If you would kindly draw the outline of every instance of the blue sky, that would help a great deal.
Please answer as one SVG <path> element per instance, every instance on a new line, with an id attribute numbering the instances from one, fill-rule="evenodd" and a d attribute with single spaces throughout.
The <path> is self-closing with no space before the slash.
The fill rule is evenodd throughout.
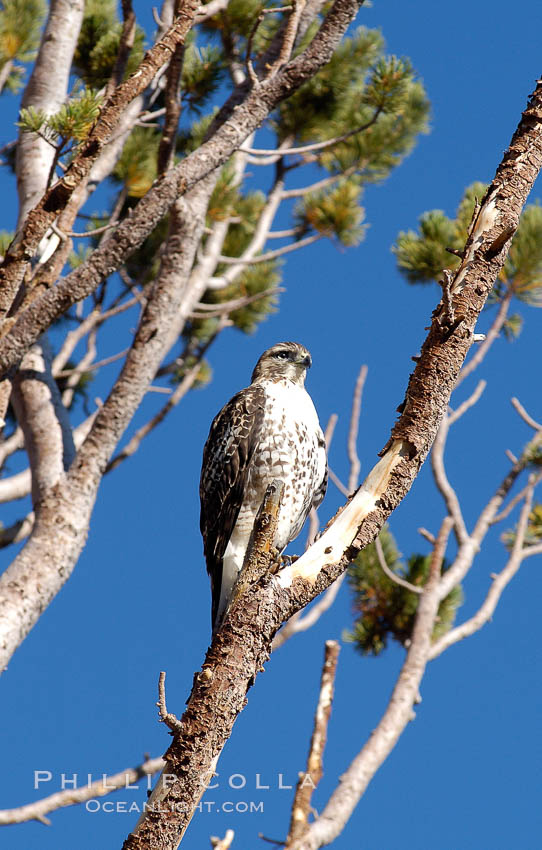
<path id="1" fill-rule="evenodd" d="M 263 349 L 281 339 L 298 339 L 312 351 L 314 365 L 306 382 L 324 424 L 333 412 L 340 414 L 329 461 L 340 477 L 347 478 L 345 444 L 352 388 L 361 363 L 369 365 L 358 441 L 363 475 L 370 469 L 389 434 L 431 312 L 440 296 L 434 287 L 409 288 L 396 271 L 390 247 L 399 230 L 414 227 L 421 212 L 438 207 L 453 215 L 466 184 L 491 178 L 540 73 L 540 5 L 533 0 L 500 9 L 486 0 L 442 5 L 423 0 L 415 4 L 377 2 L 361 12 L 356 23 L 381 28 L 390 51 L 409 57 L 425 84 L 432 104 L 431 131 L 388 181 L 365 191 L 368 232 L 361 246 L 344 252 L 322 242 L 288 259 L 280 310 L 251 337 L 228 331 L 210 355 L 215 377 L 208 389 L 191 393 L 132 459 L 104 481 L 92 521 L 88 544 L 72 577 L 15 656 L 0 683 L 3 707 L 0 806 L 16 806 L 60 789 L 61 775 L 79 774 L 79 783 L 138 763 L 145 752 L 161 755 L 169 740 L 155 708 L 158 671 L 167 670 L 168 707 L 180 714 L 208 644 L 210 597 L 199 538 L 197 490 L 201 452 L 211 419 L 224 402 L 249 381 L 252 366 Z M 541 647 L 541 560 L 529 559 L 503 597 L 491 624 L 428 666 L 415 719 L 371 784 L 343 835 L 332 845 L 339 850 L 448 850 L 538 848 L 542 828 Z M 334 607 L 312 630 L 295 638 L 273 656 L 253 689 L 219 763 L 218 788 L 206 794 L 204 811 L 195 818 L 182 846 L 194 850 L 210 846 L 207 837 L 235 829 L 234 850 L 265 847 L 257 833 L 280 839 L 287 831 L 292 786 L 305 763 L 325 639 L 338 638 L 351 623 L 351 598 L 344 586 Z M 467 396 L 480 377 L 489 382 L 481 403 L 456 426 L 449 440 L 448 467 L 469 527 L 509 467 L 503 450 L 519 451 L 531 434 L 509 405 L 514 394 L 539 421 L 542 415 L 539 372 L 541 312 L 518 305 L 526 321 L 520 339 L 512 344 L 499 340 L 478 373 L 460 388 L 455 404 Z M 341 652 L 323 779 L 312 801 L 320 811 L 340 776 L 381 717 L 404 655 L 394 646 L 377 659 L 363 658 L 346 644 Z M 10 828 L 1 836 L 11 850 L 118 847 L 135 821 L 133 814 L 74 808 L 51 814 L 52 827 L 34 823 Z M 427 549 L 416 528 L 437 529 L 444 512 L 426 464 L 408 497 L 392 517 L 391 526 L 403 554 Z M 477 610 L 493 573 L 504 564 L 504 550 L 495 533 L 480 554 L 467 581 L 460 621 Z M 13 228 L 14 186 L 1 174 L 5 203 L 0 227 Z M 320 512 L 324 521 L 335 512 L 342 499 L 332 485 Z M 145 788 L 106 799 L 142 805 Z M 155 410 L 163 397 L 147 396 L 135 424 Z M 51 782 L 33 789 L 34 770 L 51 771 Z M 14 135 L 5 117 L 1 143 Z M 485 313 L 478 328 L 483 332 L 492 316 Z M 5 524 L 24 509 L 6 511 Z"/>

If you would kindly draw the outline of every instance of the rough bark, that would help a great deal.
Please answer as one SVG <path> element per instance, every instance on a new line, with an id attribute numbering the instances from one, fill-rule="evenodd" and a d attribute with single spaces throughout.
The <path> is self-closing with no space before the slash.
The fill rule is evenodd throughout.
<path id="1" fill-rule="evenodd" d="M 49 115 L 57 111 L 66 99 L 73 56 L 83 16 L 84 0 L 53 0 L 50 7 L 49 16 L 44 29 L 38 54 L 33 70 L 23 96 L 21 106 L 25 108 L 32 107 Z M 37 204 L 47 187 L 47 182 L 54 157 L 54 147 L 36 134 L 21 132 L 18 139 L 16 167 L 19 204 L 18 229 L 22 226 L 30 209 Z M 9 309 L 10 303 L 6 303 L 6 290 L 0 286 L 0 313 Z"/>
<path id="2" fill-rule="evenodd" d="M 34 255 L 40 242 L 53 222 L 66 206 L 75 190 L 85 178 L 104 147 L 111 139 L 127 106 L 146 89 L 159 69 L 168 61 L 178 44 L 183 42 L 192 25 L 199 6 L 197 0 L 185 0 L 172 26 L 160 41 L 146 54 L 137 71 L 117 87 L 102 109 L 100 115 L 80 153 L 73 159 L 65 173 L 46 193 L 39 202 L 27 215 L 23 226 L 8 251 L 0 268 L 0 290 L 3 294 L 3 313 L 7 312 L 6 303 L 11 303 L 19 288 L 29 261 Z"/>
<path id="3" fill-rule="evenodd" d="M 4 669 L 16 648 L 24 639 L 44 610 L 70 576 L 85 542 L 98 487 L 109 459 L 124 430 L 129 423 L 171 342 L 171 329 L 177 321 L 180 310 L 191 311 L 184 289 L 203 230 L 208 199 L 215 183 L 212 174 L 186 198 L 180 200 L 177 215 L 182 217 L 180 221 L 174 216 L 160 274 L 143 315 L 131 349 L 119 378 L 106 401 L 97 414 L 90 431 L 65 477 L 44 493 L 39 504 L 33 531 L 25 546 L 0 578 L 0 669 Z M 199 291 L 193 294 L 195 301 L 201 296 Z"/>
<path id="4" fill-rule="evenodd" d="M 212 129 L 209 141 L 200 148 L 198 161 L 183 167 L 190 178 L 174 176 L 177 169 L 171 169 L 150 191 L 134 213 L 104 245 L 107 249 L 98 248 L 93 255 L 99 274 L 88 281 L 93 259 L 81 275 L 82 287 L 78 290 L 72 275 L 33 303 L 23 314 L 22 320 L 34 311 L 35 320 L 31 336 L 47 315 L 46 326 L 52 321 L 56 308 L 47 313 L 47 300 L 58 308 L 59 300 L 67 297 L 64 307 L 87 294 L 140 244 L 159 219 L 173 203 L 172 226 L 159 278 L 150 297 L 133 344 L 118 381 L 98 414 L 64 481 L 57 484 L 42 497 L 30 540 L 0 579 L 0 666 L 4 667 L 15 650 L 71 573 L 84 544 L 99 483 L 119 439 L 130 420 L 166 352 L 207 285 L 204 275 L 189 275 L 203 230 L 206 206 L 216 178 L 216 165 L 225 161 L 253 127 L 258 126 L 279 101 L 319 69 L 331 56 L 359 5 L 357 0 L 338 0 L 305 53 L 253 93 L 244 87 L 231 99 Z M 30 342 L 29 337 L 15 355 L 11 342 L 14 336 L 10 332 L 2 340 L 15 364 Z M 196 187 L 187 194 L 188 185 Z"/>
<path id="5" fill-rule="evenodd" d="M 462 263 L 452 284 L 454 318 L 446 315 L 441 305 L 435 310 L 427 339 L 410 380 L 400 416 L 380 459 L 362 486 L 328 526 L 322 537 L 294 564 L 280 570 L 276 576 L 268 572 L 254 585 L 249 586 L 229 611 L 206 656 L 201 673 L 197 673 L 183 721 L 184 735 L 175 737 L 167 753 L 165 772 L 177 777 L 169 789 L 159 789 L 160 810 L 146 814 L 135 835 L 128 839 L 124 848 L 174 848 L 186 826 L 186 811 L 191 812 L 200 795 L 202 779 L 211 775 L 236 718 L 246 702 L 246 694 L 269 655 L 272 639 L 281 624 L 334 581 L 364 546 L 373 541 L 389 515 L 407 493 L 431 446 L 472 340 L 476 320 L 504 262 L 520 212 L 542 164 L 542 82 L 539 82 L 474 222 Z M 403 679 L 398 685 L 381 729 L 381 746 L 370 754 L 375 768 L 383 761 L 408 717 L 429 652 L 430 632 L 427 623 L 434 620 L 441 594 L 436 570 L 421 597 L 414 634 Z M 329 841 L 323 825 L 310 829 L 302 847 L 311 850 Z M 348 805 L 357 803 L 357 783 Z"/>
<path id="6" fill-rule="evenodd" d="M 51 371 L 52 352 L 45 338 L 40 345 L 35 345 L 25 356 L 13 382 L 12 399 L 17 417 L 24 434 L 25 446 L 29 460 L 32 479 L 32 500 L 35 509 L 44 495 L 63 475 L 72 461 L 75 454 L 75 447 L 67 413 L 62 402 L 59 390 Z"/>
<path id="7" fill-rule="evenodd" d="M 166 766 L 135 829 L 124 842 L 123 850 L 174 850 L 181 840 L 190 822 L 197 804 L 205 790 L 205 782 L 211 779 L 215 764 L 212 753 L 215 747 L 221 750 L 227 738 L 226 730 L 231 727 L 246 701 L 247 676 L 253 680 L 255 671 L 261 668 L 268 655 L 260 640 L 246 646 L 243 654 L 229 639 L 229 632 L 242 623 L 255 622 L 261 614 L 250 602 L 247 607 L 247 589 L 256 587 L 263 576 L 267 585 L 270 578 L 269 570 L 273 561 L 273 543 L 283 490 L 283 482 L 275 481 L 269 486 L 257 516 L 242 571 L 234 591 L 234 596 L 222 627 L 216 634 L 201 671 L 195 674 L 193 692 L 181 721 L 184 732 L 181 738 L 177 733 L 165 757 Z M 217 701 L 223 722 L 215 725 Z M 172 774 L 177 778 L 174 785 L 169 785 Z M 199 765 L 195 771 L 193 759 Z"/>
<path id="8" fill-rule="evenodd" d="M 317 34 L 305 51 L 281 70 L 254 89 L 246 83 L 237 89 L 216 118 L 208 139 L 200 148 L 162 176 L 141 200 L 133 212 L 99 248 L 95 250 L 89 260 L 69 275 L 54 288 L 47 291 L 22 312 L 15 323 L 0 341 L 0 375 L 18 362 L 24 352 L 50 324 L 74 303 L 90 295 L 105 278 L 112 273 L 138 248 L 176 200 L 226 161 L 251 133 L 260 126 L 273 109 L 328 62 L 361 4 L 360 0 L 336 0 Z M 3 275 L 11 275 L 20 258 L 13 254 L 5 258 L 4 268 L 0 268 L 0 287 Z M 55 201 L 55 216 L 60 211 Z M 48 212 L 43 221 L 49 223 Z"/>

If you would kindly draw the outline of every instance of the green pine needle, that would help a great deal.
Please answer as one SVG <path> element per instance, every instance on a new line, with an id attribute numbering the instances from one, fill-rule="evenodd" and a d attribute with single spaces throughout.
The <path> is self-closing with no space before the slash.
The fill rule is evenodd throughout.
<path id="1" fill-rule="evenodd" d="M 392 249 L 396 256 L 399 269 L 409 283 L 426 283 L 439 280 L 444 269 L 456 269 L 460 261 L 445 249 L 449 248 L 460 250 L 464 247 L 476 202 L 482 200 L 488 188 L 484 183 L 476 182 L 467 188 L 458 208 L 456 217 L 452 219 L 439 210 L 428 211 L 420 217 L 418 231 L 400 232 Z M 507 258 L 496 285 L 488 300 L 489 304 L 501 301 L 510 290 L 519 301 L 534 307 L 542 307 L 542 207 L 537 203 L 526 207 L 522 215 Z M 520 316 L 512 315 L 507 321 L 503 331 L 508 339 L 516 338 L 521 330 Z"/>
<path id="2" fill-rule="evenodd" d="M 122 30 L 122 25 L 118 19 L 116 0 L 87 0 L 82 24 L 74 57 L 73 68 L 87 86 L 99 89 L 107 83 L 114 69 L 117 58 Z M 145 35 L 143 30 L 137 26 L 133 45 L 125 72 L 125 77 L 133 73 L 143 57 Z"/>
<path id="3" fill-rule="evenodd" d="M 153 128 L 135 127 L 126 141 L 113 173 L 114 178 L 124 184 L 129 197 L 140 198 L 149 190 L 157 175 L 157 157 L 160 140 L 160 134 Z"/>
<path id="4" fill-rule="evenodd" d="M 353 643 L 362 654 L 378 655 L 387 645 L 390 638 L 406 646 L 411 636 L 420 596 L 394 582 L 382 571 L 374 543 L 361 551 L 348 571 L 348 580 L 354 595 L 354 608 L 356 615 L 353 629 L 345 634 L 345 639 Z M 402 559 L 393 536 L 385 525 L 379 536 L 386 562 L 392 571 L 415 586 L 423 587 L 428 578 L 431 556 L 413 554 L 406 563 Z M 440 604 L 432 637 L 435 641 L 452 627 L 457 610 L 462 602 L 462 588 L 455 588 Z"/>
<path id="5" fill-rule="evenodd" d="M 12 69 L 6 81 L 6 88 L 13 92 L 17 91 L 22 84 L 24 69 L 14 62 L 29 63 L 35 58 L 39 44 L 41 28 L 45 17 L 46 7 L 44 0 L 4 0 L 0 5 L 0 70 L 8 63 L 12 63 Z"/>
<path id="6" fill-rule="evenodd" d="M 295 208 L 295 218 L 303 233 L 314 231 L 331 238 L 335 236 L 344 246 L 353 246 L 362 241 L 366 227 L 362 225 L 364 210 L 359 203 L 361 188 L 355 179 L 343 179 L 333 187 L 320 192 L 307 194 Z"/>

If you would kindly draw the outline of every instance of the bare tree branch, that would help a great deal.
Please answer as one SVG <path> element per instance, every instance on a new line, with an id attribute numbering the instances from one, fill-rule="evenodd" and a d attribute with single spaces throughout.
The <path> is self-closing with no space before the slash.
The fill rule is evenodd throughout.
<path id="1" fill-rule="evenodd" d="M 15 543 L 22 541 L 31 533 L 36 515 L 32 511 L 22 519 L 4 528 L 0 529 L 0 548 L 4 548 Z"/>
<path id="2" fill-rule="evenodd" d="M 228 850 L 231 846 L 234 836 L 234 830 L 228 829 L 223 839 L 211 836 L 210 840 L 213 850 Z"/>
<path id="3" fill-rule="evenodd" d="M 235 648 L 228 641 L 230 627 L 238 629 L 238 617 L 245 618 L 247 594 L 263 581 L 267 582 L 275 551 L 273 545 L 284 488 L 282 481 L 275 480 L 268 486 L 261 506 L 257 514 L 241 572 L 234 587 L 232 598 L 221 623 L 215 631 L 202 671 L 195 676 L 193 689 L 180 723 L 182 730 L 174 733 L 173 741 L 166 757 L 166 766 L 134 830 L 127 838 L 123 846 L 124 850 L 152 847 L 157 831 L 163 848 L 176 848 L 184 835 L 195 809 L 205 790 L 199 771 L 184 771 L 173 755 L 179 740 L 188 745 L 192 756 L 209 768 L 208 776 L 214 771 L 217 759 L 209 759 L 210 754 L 202 735 L 192 735 L 189 730 L 195 723 L 201 729 L 209 729 L 222 745 L 220 727 L 214 727 L 214 706 L 208 695 L 214 692 L 214 682 L 219 682 L 226 670 L 239 665 L 247 670 L 256 661 L 261 669 L 264 659 L 257 644 L 244 658 L 236 656 Z M 243 705 L 245 688 L 234 683 L 232 678 L 232 686 L 225 692 L 221 689 L 222 712 L 228 724 L 233 722 Z M 162 811 L 162 804 L 172 799 L 171 794 L 178 794 L 180 777 L 186 804 L 168 811 L 167 819 L 154 817 L 156 810 Z M 178 778 L 172 785 L 171 773 Z M 220 670 L 217 676 L 217 662 Z"/>
<path id="4" fill-rule="evenodd" d="M 430 457 L 431 465 L 435 482 L 444 500 L 448 512 L 454 521 L 454 528 L 457 539 L 460 544 L 468 539 L 468 533 L 465 525 L 457 495 L 447 477 L 444 462 L 444 452 L 450 423 L 446 414 L 435 437 Z"/>
<path id="5" fill-rule="evenodd" d="M 423 593 L 423 587 L 412 584 L 395 573 L 387 564 L 380 537 L 376 537 L 374 542 L 380 567 L 385 574 L 390 580 L 398 585 L 403 587 L 413 593 L 420 595 Z"/>
<path id="6" fill-rule="evenodd" d="M 306 773 L 300 773 L 292 807 L 289 831 L 285 846 L 287 848 L 298 838 L 304 834 L 308 826 L 312 795 L 323 774 L 323 757 L 327 736 L 327 729 L 333 700 L 334 684 L 340 647 L 339 641 L 329 640 L 325 643 L 324 663 L 321 676 L 320 689 L 314 720 L 313 732 L 310 744 Z"/>
<path id="7" fill-rule="evenodd" d="M 167 711 L 165 688 L 165 683 L 166 675 L 165 671 L 161 671 L 159 677 L 159 683 L 158 687 L 159 691 L 159 699 L 157 705 L 159 709 L 159 714 L 161 722 L 164 722 L 174 734 L 180 733 L 182 730 L 182 725 L 178 718 L 173 714 Z"/>
<path id="8" fill-rule="evenodd" d="M 244 145 L 240 147 L 240 151 L 258 157 L 271 157 L 273 162 L 278 157 L 283 157 L 291 155 L 301 155 L 318 151 L 322 151 L 341 143 L 371 127 L 376 121 L 382 110 L 382 106 L 375 110 L 373 117 L 366 123 L 346 133 L 328 140 L 297 147 L 291 147 L 271 149 L 255 149 Z"/>
<path id="9" fill-rule="evenodd" d="M 146 776 L 153 775 L 163 768 L 164 762 L 162 758 L 146 759 L 146 761 L 136 767 L 126 769 L 116 774 L 108 776 L 79 788 L 70 788 L 57 792 L 37 801 L 17 808 L 0 810 L 0 825 L 7 825 L 36 820 L 47 823 L 46 815 L 61 808 L 78 804 L 96 798 L 105 796 L 113 792 L 133 785 Z"/>
<path id="10" fill-rule="evenodd" d="M 475 405 L 480 398 L 486 387 L 487 383 L 485 380 L 480 380 L 473 393 L 454 410 L 450 410 L 448 414 L 448 426 L 452 425 L 468 411 L 471 407 Z"/>
<path id="11" fill-rule="evenodd" d="M 345 579 L 346 573 L 343 573 L 304 614 L 300 611 L 296 613 L 286 622 L 282 628 L 274 637 L 272 643 L 272 651 L 274 652 L 293 636 L 309 629 L 331 608 Z"/>
<path id="12" fill-rule="evenodd" d="M 457 386 L 476 369 L 483 360 L 494 342 L 498 337 L 501 330 L 506 320 L 513 292 L 510 288 L 498 306 L 499 308 L 494 320 L 484 340 L 479 346 L 472 357 L 463 368 L 457 382 Z"/>
<path id="13" fill-rule="evenodd" d="M 15 323 L 0 341 L 0 371 L 2 375 L 20 359 L 25 350 L 49 324 L 75 302 L 87 296 L 137 248 L 165 214 L 179 194 L 183 194 L 225 162 L 238 147 L 278 104 L 328 61 L 360 4 L 360 0 L 336 0 L 315 37 L 306 49 L 277 74 L 261 84 L 257 91 L 250 91 L 245 83 L 238 87 L 216 118 L 206 142 L 160 178 L 140 201 L 128 221 L 122 223 L 92 255 L 89 259 L 56 286 L 42 294 L 19 315 Z M 13 281 L 22 271 L 21 261 L 12 253 L 5 258 L 4 267 L 0 267 L 0 277 Z M 61 181 L 52 189 L 62 197 Z"/>
<path id="14" fill-rule="evenodd" d="M 219 262 L 230 265 L 250 265 L 259 263 L 268 262 L 286 254 L 306 247 L 322 238 L 323 234 L 317 232 L 297 241 L 277 249 L 272 250 L 260 255 L 255 256 L 249 259 L 243 259 L 234 257 L 220 256 Z"/>
<path id="15" fill-rule="evenodd" d="M 282 194 L 282 199 L 293 199 L 305 196 L 306 194 L 320 191 L 335 183 L 339 180 L 347 177 L 353 174 L 357 170 L 357 166 L 351 166 L 350 168 L 317 181 L 309 185 L 302 187 L 284 190 Z"/>
<path id="16" fill-rule="evenodd" d="M 272 639 L 281 623 L 332 583 L 365 545 L 373 540 L 387 517 L 408 491 L 435 436 L 463 362 L 473 340 L 475 324 L 492 284 L 504 263 L 513 228 L 542 161 L 542 80 L 538 85 L 474 221 L 465 250 L 465 257 L 450 288 L 457 324 L 450 329 L 443 320 L 442 310 L 437 309 L 409 384 L 401 414 L 380 459 L 356 494 L 331 522 L 322 536 L 296 562 L 280 569 L 277 575 L 265 574 L 243 592 L 230 609 L 207 654 L 203 672 L 195 677 L 194 688 L 183 720 L 184 734 L 175 738 L 167 754 L 167 770 L 177 777 L 169 789 L 160 786 L 153 799 L 175 814 L 175 820 L 145 817 L 125 843 L 126 850 L 150 846 L 158 829 L 162 848 L 175 848 L 187 822 L 177 820 L 177 808 L 191 811 L 201 789 L 201 778 L 215 769 L 220 752 L 244 703 L 246 692 L 267 656 Z M 377 768 L 387 756 L 408 720 L 428 658 L 432 629 L 440 600 L 460 578 L 461 569 L 450 568 L 439 581 L 441 560 L 452 521 L 446 517 L 434 550 L 429 579 L 420 599 L 411 647 L 385 716 L 335 796 L 298 846 L 312 850 L 332 840 L 347 818 Z M 337 817 L 329 817 L 330 811 L 337 804 Z"/>
<path id="17" fill-rule="evenodd" d="M 366 380 L 368 368 L 365 364 L 361 366 L 356 382 L 353 397 L 349 432 L 347 442 L 347 452 L 350 463 L 350 471 L 348 483 L 348 487 L 349 493 L 353 493 L 358 485 L 361 465 L 357 451 L 357 441 L 359 426 L 363 388 Z"/>
<path id="18" fill-rule="evenodd" d="M 38 506 L 45 493 L 63 477 L 74 457 L 75 451 L 70 424 L 57 385 L 52 376 L 51 367 L 52 354 L 47 341 L 43 339 L 40 346 L 36 345 L 25 355 L 13 382 L 13 392 L 12 397 L 16 415 L 25 437 L 25 445 L 29 460 L 32 477 L 32 497 L 34 508 Z"/>
<path id="19" fill-rule="evenodd" d="M 312 850 L 331 843 L 341 832 L 374 774 L 392 750 L 400 735 L 413 716 L 413 707 L 418 698 L 419 688 L 429 656 L 431 644 L 431 637 L 440 600 L 438 590 L 441 564 L 452 521 L 447 517 L 443 522 L 432 557 L 428 579 L 418 606 L 409 649 L 386 710 L 366 744 L 341 777 L 340 786 L 334 791 L 324 809 L 301 839 L 293 844 L 289 850 Z"/>
<path id="20" fill-rule="evenodd" d="M 35 207 L 28 212 L 16 239 L 9 248 L 0 267 L 0 290 L 3 294 L 0 303 L 0 311 L 6 313 L 18 290 L 30 258 L 35 254 L 39 243 L 51 225 L 66 206 L 75 190 L 86 177 L 101 151 L 117 129 L 121 116 L 128 105 L 147 88 L 158 70 L 169 59 L 177 44 L 182 42 L 191 27 L 198 7 L 195 0 L 184 0 L 182 8 L 172 26 L 159 42 L 146 53 L 137 72 L 120 84 L 102 108 L 101 113 L 81 151 L 75 157 L 60 180 L 49 189 Z M 54 66 L 54 61 L 48 64 Z"/>
<path id="21" fill-rule="evenodd" d="M 72 61 L 83 16 L 84 0 L 52 0 L 47 21 L 43 32 L 38 55 L 22 99 L 21 108 L 33 107 L 48 114 L 54 113 L 62 106 L 67 94 Z M 47 181 L 55 153 L 54 149 L 36 134 L 21 131 L 19 135 L 16 166 L 19 201 L 18 229 L 22 228 L 29 210 L 37 203 L 47 187 Z M 7 311 L 11 302 L 0 286 L 0 311 Z"/>
<path id="22" fill-rule="evenodd" d="M 524 542 L 527 529 L 529 516 L 532 506 L 534 487 L 534 477 L 532 476 L 529 483 L 520 515 L 513 546 L 506 567 L 498 574 L 492 576 L 492 584 L 484 602 L 475 614 L 469 620 L 447 632 L 432 647 L 429 654 L 430 659 L 436 658 L 450 646 L 477 632 L 490 620 L 496 608 L 503 591 L 518 571 L 525 556 Z"/>
<path id="23" fill-rule="evenodd" d="M 181 113 L 180 85 L 184 58 L 184 42 L 176 46 L 168 68 L 164 95 L 166 106 L 165 119 L 159 146 L 157 162 L 158 174 L 162 174 L 172 165 L 179 121 Z M 175 13 L 179 12 L 179 4 L 176 0 L 175 7 Z"/>
<path id="24" fill-rule="evenodd" d="M 529 483 L 519 491 L 501 511 L 495 514 L 490 522 L 490 525 L 494 525 L 504 520 L 520 502 L 524 501 L 531 483 Z M 535 488 L 542 479 L 542 471 L 534 477 L 534 482 Z"/>
<path id="25" fill-rule="evenodd" d="M 179 383 L 166 403 L 149 421 L 139 428 L 122 450 L 109 461 L 105 471 L 110 472 L 138 450 L 143 440 L 154 428 L 158 426 L 187 393 L 196 379 L 201 366 L 201 361 L 221 329 L 219 328 L 216 333 L 200 351 L 195 362 Z"/>
<path id="26" fill-rule="evenodd" d="M 542 431 L 542 425 L 532 418 L 525 409 L 521 403 L 516 397 L 511 398 L 511 403 L 514 408 L 518 414 L 522 418 L 524 422 L 536 431 Z"/>
<path id="27" fill-rule="evenodd" d="M 116 62 L 110 79 L 107 84 L 104 97 L 107 101 L 122 81 L 134 42 L 136 30 L 136 17 L 132 7 L 132 0 L 121 0 L 121 4 L 123 16 L 123 26 L 120 39 Z"/>

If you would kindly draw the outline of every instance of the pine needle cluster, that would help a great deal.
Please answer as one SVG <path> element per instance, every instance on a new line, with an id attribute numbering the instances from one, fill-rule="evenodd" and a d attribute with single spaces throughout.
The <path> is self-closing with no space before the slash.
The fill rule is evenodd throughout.
<path id="1" fill-rule="evenodd" d="M 268 170 L 246 168 L 241 180 L 232 160 L 222 168 L 207 211 L 206 230 L 200 249 L 200 257 L 214 228 L 224 227 L 225 236 L 218 259 L 210 284 L 187 323 L 180 344 L 186 355 L 173 380 L 182 380 L 190 358 L 226 324 L 244 333 L 251 333 L 277 308 L 283 273 L 282 248 L 295 248 L 304 237 L 326 237 L 344 249 L 360 244 L 365 233 L 364 184 L 384 179 L 412 148 L 421 132 L 427 132 L 429 107 L 425 92 L 408 59 L 387 55 L 381 33 L 361 27 L 343 41 L 326 67 L 277 108 L 264 127 L 269 145 L 294 147 L 331 142 L 306 153 L 286 155 Z M 267 7 L 264 15 L 259 0 L 231 0 L 226 9 L 189 32 L 183 51 L 179 99 L 180 118 L 173 159 L 176 163 L 204 142 L 217 112 L 215 95 L 222 101 L 238 86 L 240 72 L 246 75 L 249 58 L 260 77 L 267 73 L 265 52 L 288 20 L 289 11 Z M 115 0 L 87 0 L 72 66 L 74 86 L 64 105 L 53 115 L 31 107 L 20 112 L 20 126 L 24 132 L 39 134 L 56 148 L 51 180 L 67 165 L 76 147 L 85 140 L 100 111 L 106 86 L 116 74 L 123 27 Z M 145 95 L 145 120 L 135 124 L 108 180 L 118 192 L 111 205 L 121 220 L 155 182 L 158 172 L 158 155 L 169 95 L 163 74 Z M 20 41 L 13 55 L 25 62 L 36 48 L 44 11 L 43 0 L 9 0 L 0 7 L 0 70 L 3 59 L 2 38 L 12 27 Z M 170 225 L 166 216 L 122 268 L 123 285 L 149 286 L 159 272 L 161 250 Z M 258 250 L 250 248 L 259 232 L 269 195 L 260 188 L 270 183 L 275 186 L 279 173 L 287 187 L 302 186 L 296 202 L 282 202 L 280 214 L 286 238 L 268 242 L 267 231 Z M 122 76 L 132 73 L 143 56 L 145 33 L 138 27 Z M 73 268 L 86 260 L 102 235 L 76 242 L 69 261 Z M 296 46 L 296 54 L 306 48 L 328 11 L 323 7 Z M 88 232 L 108 222 L 107 216 L 84 213 Z M 17 16 L 22 21 L 31 14 L 24 38 L 13 22 Z M 203 369 L 195 384 L 205 383 L 211 373 Z M 248 250 L 250 262 L 243 262 Z"/>
<path id="2" fill-rule="evenodd" d="M 117 12 L 117 3 L 113 0 L 86 0 L 83 20 L 73 62 L 74 70 L 87 87 L 99 89 L 106 85 L 116 64 L 122 29 Z M 134 42 L 124 73 L 125 78 L 134 72 L 143 57 L 145 35 L 141 27 L 136 27 Z"/>
<path id="3" fill-rule="evenodd" d="M 35 57 L 39 43 L 41 28 L 45 17 L 46 5 L 44 0 L 4 0 L 0 5 L 0 75 L 5 75 L 5 88 L 12 92 L 17 92 L 22 85 L 25 71 L 23 65 L 32 61 Z"/>
<path id="4" fill-rule="evenodd" d="M 487 189 L 485 184 L 478 182 L 467 188 L 459 206 L 455 218 L 450 218 L 441 210 L 430 210 L 420 217 L 417 231 L 411 230 L 400 232 L 393 248 L 399 270 L 410 284 L 424 284 L 439 281 L 445 268 L 452 270 L 458 267 L 461 259 L 446 250 L 461 251 L 464 247 L 476 202 L 482 199 Z M 510 295 L 525 304 L 535 307 L 542 307 L 542 207 L 537 203 L 526 206 L 522 215 L 507 258 L 488 303 L 492 304 Z M 507 339 L 515 339 L 521 331 L 522 319 L 517 313 L 508 317 L 503 329 Z"/>
<path id="5" fill-rule="evenodd" d="M 354 609 L 356 617 L 352 630 L 344 634 L 345 640 L 354 643 L 361 654 L 378 656 L 386 647 L 390 638 L 407 647 L 412 634 L 415 616 L 419 602 L 419 595 L 399 585 L 387 576 L 382 570 L 374 542 L 360 552 L 348 571 L 348 581 L 354 596 Z M 386 525 L 379 536 L 387 565 L 393 572 L 413 585 L 422 588 L 427 581 L 431 557 L 420 554 L 412 554 L 406 562 L 402 560 L 395 539 Z M 448 631 L 454 623 L 456 612 L 462 601 L 462 589 L 456 586 L 440 604 L 432 638 L 436 640 Z"/>

